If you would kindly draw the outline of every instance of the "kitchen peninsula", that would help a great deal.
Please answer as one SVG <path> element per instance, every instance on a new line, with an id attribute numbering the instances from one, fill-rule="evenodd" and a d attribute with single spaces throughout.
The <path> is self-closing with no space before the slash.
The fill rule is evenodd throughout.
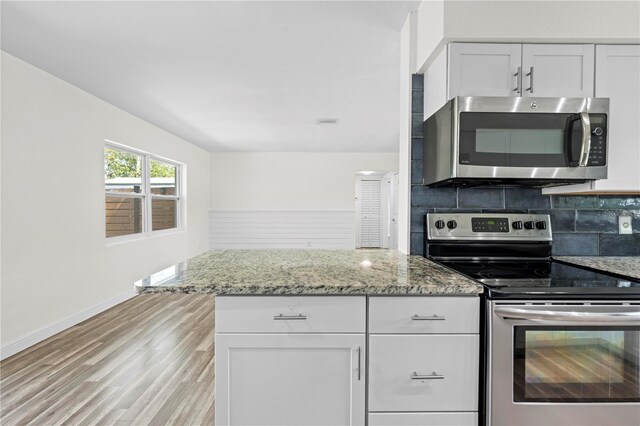
<path id="1" fill-rule="evenodd" d="M 297 294 L 332 295 L 408 294 L 459 295 L 476 295 L 482 292 L 481 285 L 422 257 L 405 255 L 394 250 L 301 250 L 270 249 L 266 250 L 212 250 L 151 275 L 135 283 L 138 293 L 170 292 L 251 295 Z"/>
<path id="2" fill-rule="evenodd" d="M 479 302 L 480 284 L 419 256 L 409 256 L 390 250 L 214 250 L 173 266 L 135 283 L 140 293 L 167 292 L 216 293 L 216 424 L 265 424 L 273 425 L 338 424 L 363 425 L 368 415 L 368 425 L 405 424 L 477 424 L 479 361 Z"/>

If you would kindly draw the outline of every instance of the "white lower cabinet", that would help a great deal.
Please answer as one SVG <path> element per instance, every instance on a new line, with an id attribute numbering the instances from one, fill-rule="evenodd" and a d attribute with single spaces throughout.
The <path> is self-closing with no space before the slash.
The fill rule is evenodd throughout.
<path id="1" fill-rule="evenodd" d="M 480 301 L 478 297 L 441 297 L 415 296 L 411 297 L 371 297 L 369 303 L 368 422 L 369 426 L 432 426 L 469 426 L 478 424 L 479 368 L 479 313 Z"/>
<path id="2" fill-rule="evenodd" d="M 452 413 L 446 412 L 444 413 L 373 413 L 369 414 L 368 420 L 368 426 L 473 426 L 478 424 L 478 413 Z"/>
<path id="3" fill-rule="evenodd" d="M 364 425 L 365 409 L 365 380 L 364 375 L 365 335 L 281 334 L 221 334 L 216 336 L 216 425 Z"/>
<path id="4" fill-rule="evenodd" d="M 216 301 L 216 357 L 215 362 L 216 402 L 216 426 L 237 425 L 283 426 L 324 425 L 365 425 L 366 403 L 366 298 L 362 296 L 217 296 Z"/>
<path id="5" fill-rule="evenodd" d="M 371 297 L 369 301 L 369 334 L 445 334 L 456 333 L 477 334 L 479 329 L 479 302 L 477 297 Z"/>
<path id="6" fill-rule="evenodd" d="M 473 412 L 478 410 L 478 363 L 479 335 L 376 335 L 370 337 L 369 368 L 370 391 L 369 396 L 369 411 L 380 412 L 463 411 Z"/>
<path id="7" fill-rule="evenodd" d="M 242 425 L 278 426 L 331 425 L 364 425 L 368 418 L 368 425 L 440 426 L 477 424 L 479 343 L 477 322 L 479 299 L 475 297 L 369 297 L 369 313 L 365 296 L 217 296 L 216 301 L 215 370 L 216 394 L 215 409 L 217 426 Z"/>

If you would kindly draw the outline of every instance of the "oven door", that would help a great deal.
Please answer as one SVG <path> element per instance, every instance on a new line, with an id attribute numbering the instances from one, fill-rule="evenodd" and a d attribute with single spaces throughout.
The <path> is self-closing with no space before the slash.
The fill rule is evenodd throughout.
<path id="1" fill-rule="evenodd" d="M 487 394 L 488 398 L 488 425 L 640 425 L 640 306 L 621 303 L 562 304 L 552 303 L 523 304 L 490 302 L 490 315 Z"/>

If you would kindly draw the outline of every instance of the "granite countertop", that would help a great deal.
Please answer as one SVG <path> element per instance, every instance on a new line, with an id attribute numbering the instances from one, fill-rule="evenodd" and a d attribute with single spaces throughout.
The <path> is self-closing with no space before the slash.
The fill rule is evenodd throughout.
<path id="1" fill-rule="evenodd" d="M 633 278 L 640 279 L 640 256 L 557 256 L 559 257 L 554 256 L 554 259 L 578 265 L 626 276 Z"/>
<path id="2" fill-rule="evenodd" d="M 478 283 L 420 256 L 405 255 L 393 250 L 371 249 L 347 250 L 287 250 L 265 249 L 261 250 L 213 250 L 158 272 L 135 283 L 137 290 L 141 293 L 170 292 L 257 295 L 311 294 L 315 295 L 392 294 L 474 295 L 482 293 L 483 287 Z"/>

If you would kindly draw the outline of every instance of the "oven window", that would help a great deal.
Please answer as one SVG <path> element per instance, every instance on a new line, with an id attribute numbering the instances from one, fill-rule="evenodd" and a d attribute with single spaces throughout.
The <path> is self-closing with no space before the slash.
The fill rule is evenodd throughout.
<path id="1" fill-rule="evenodd" d="M 516 326 L 514 330 L 514 402 L 640 402 L 640 327 L 594 327 Z"/>

